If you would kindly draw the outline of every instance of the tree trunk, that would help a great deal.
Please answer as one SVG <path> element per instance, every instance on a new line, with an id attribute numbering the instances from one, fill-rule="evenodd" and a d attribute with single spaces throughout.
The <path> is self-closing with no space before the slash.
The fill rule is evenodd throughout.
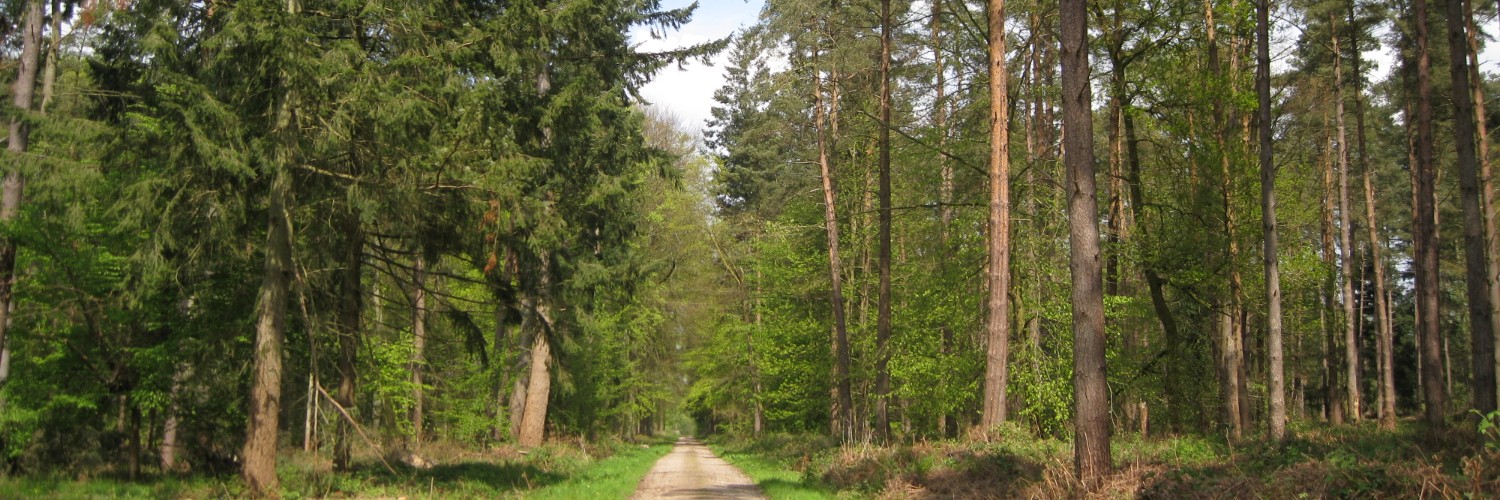
<path id="1" fill-rule="evenodd" d="M 539 317 L 537 323 L 537 330 L 534 334 L 530 358 L 530 371 L 528 385 L 525 396 L 525 408 L 521 421 L 518 442 L 520 446 L 529 448 L 539 446 L 544 442 L 545 425 L 551 381 L 550 376 L 551 348 L 547 333 L 552 323 L 549 317 L 550 313 L 547 305 L 538 305 L 536 313 Z"/>
<path id="2" fill-rule="evenodd" d="M 50 37 L 42 80 L 42 97 L 39 110 L 44 113 L 48 110 L 55 94 L 55 85 L 58 68 L 61 37 L 62 5 L 60 0 L 51 1 Z"/>
<path id="3" fill-rule="evenodd" d="M 1466 32 L 1468 14 L 1462 0 L 1448 0 L 1447 5 L 1447 26 L 1450 55 L 1450 76 L 1454 108 L 1453 131 L 1459 169 L 1464 230 L 1467 294 L 1470 318 L 1473 406 L 1480 414 L 1487 415 L 1496 410 L 1495 335 L 1490 298 L 1489 267 L 1483 214 L 1481 210 L 1479 181 L 1475 147 L 1475 118 L 1470 81 L 1468 36 Z"/>
<path id="4" fill-rule="evenodd" d="M 182 366 L 178 365 L 174 371 L 166 402 L 161 444 L 159 450 L 160 467 L 162 474 L 177 471 L 177 451 L 179 447 L 179 406 L 177 402 L 181 391 L 181 385 L 185 374 Z"/>
<path id="5" fill-rule="evenodd" d="M 249 422 L 242 454 L 244 478 L 252 496 L 278 496 L 279 484 L 275 469 L 281 401 L 282 347 L 286 324 L 286 304 L 291 263 L 290 193 L 291 176 L 285 166 L 274 173 L 270 193 L 264 274 L 259 297 L 251 392 L 248 408 Z M 283 103 L 281 126 L 289 126 L 290 105 Z"/>
<path id="6" fill-rule="evenodd" d="M 1010 218 L 1008 106 L 1004 6 L 1004 0 L 988 0 L 990 93 L 989 224 L 988 255 L 990 264 L 987 277 L 988 291 L 986 326 L 987 334 L 986 368 L 982 423 L 983 429 L 988 430 L 1006 420 L 1010 323 Z"/>
<path id="7" fill-rule="evenodd" d="M 1416 162 L 1413 170 L 1415 206 L 1413 210 L 1413 234 L 1417 332 L 1422 360 L 1425 421 L 1433 428 L 1444 428 L 1445 407 L 1439 325 L 1439 265 L 1435 218 L 1436 207 L 1435 180 L 1437 170 L 1434 158 L 1433 114 L 1427 7 L 1425 1 L 1413 1 L 1411 5 L 1415 27 L 1415 39 L 1417 60 L 1415 132 Z"/>
<path id="8" fill-rule="evenodd" d="M 891 17 L 890 0 L 881 0 L 881 42 L 879 114 L 881 122 L 879 126 L 879 184 L 878 188 L 879 208 L 879 253 L 878 257 L 879 277 L 876 353 L 875 422 L 875 438 L 883 443 L 890 441 L 889 401 L 891 388 L 888 364 L 891 356 L 890 343 L 892 332 L 891 289 L 891 181 L 890 177 L 891 77 Z"/>
<path id="9" fill-rule="evenodd" d="M 1468 49 L 1470 83 L 1473 93 L 1478 166 L 1480 170 L 1481 191 L 1481 211 L 1487 238 L 1488 283 L 1491 307 L 1500 307 L 1500 259 L 1500 231 L 1497 231 L 1495 208 L 1495 189 L 1491 175 L 1486 107 L 1482 79 L 1479 72 L 1479 60 L 1478 29 L 1474 21 L 1472 1 L 1464 0 L 1465 18 Z M 1491 342 L 1500 342 L 1500 323 L 1492 315 L 1491 320 L 1495 339 Z M 1500 352 L 1497 352 L 1494 369 L 1500 370 Z M 1496 398 L 1500 398 L 1500 382 L 1497 382 Z"/>
<path id="10" fill-rule="evenodd" d="M 833 405 L 833 426 L 835 431 L 846 444 L 854 441 L 854 422 L 852 416 L 852 390 L 849 378 L 850 357 L 842 291 L 842 280 L 840 272 L 838 223 L 836 212 L 836 194 L 827 136 L 828 125 L 823 93 L 823 81 L 814 67 L 814 99 L 819 161 L 825 207 L 824 215 L 828 249 L 831 282 L 830 303 L 834 321 L 834 345 L 835 357 L 833 381 L 835 395 Z"/>
<path id="11" fill-rule="evenodd" d="M 1320 322 L 1324 336 L 1323 357 L 1322 363 L 1325 386 L 1325 416 L 1330 424 L 1339 425 L 1344 422 L 1343 409 L 1337 382 L 1339 369 L 1336 336 L 1333 320 L 1336 316 L 1334 312 L 1332 295 L 1335 284 L 1334 262 L 1335 256 L 1332 232 L 1334 207 L 1333 196 L 1333 164 L 1332 155 L 1325 150 L 1322 161 L 1322 203 L 1320 231 L 1322 252 L 1321 259 L 1326 271 L 1319 288 L 1321 301 Z M 1329 119 L 1325 110 L 1323 122 L 1324 136 L 1321 141 L 1324 147 L 1331 147 L 1331 139 L 1327 132 Z"/>
<path id="12" fill-rule="evenodd" d="M 1225 411 L 1224 417 L 1233 439 L 1242 439 L 1244 423 L 1242 419 L 1244 381 L 1241 377 L 1242 344 L 1237 335 L 1237 325 L 1241 306 L 1242 286 L 1238 265 L 1239 250 L 1236 235 L 1236 213 L 1233 202 L 1234 185 L 1228 146 L 1229 126 L 1222 92 L 1215 92 L 1212 105 L 1216 151 L 1220 165 L 1223 224 L 1226 240 L 1226 257 L 1230 288 L 1228 300 L 1222 311 L 1225 322 L 1221 325 L 1218 343 L 1220 349 L 1219 370 Z M 1204 0 L 1208 71 L 1215 82 L 1224 77 L 1220 62 L 1216 36 L 1217 32 L 1212 0 Z"/>
<path id="13" fill-rule="evenodd" d="M 42 1 L 32 0 L 27 3 L 24 25 L 21 32 L 22 44 L 17 78 L 12 87 L 13 105 L 21 114 L 31 110 L 38 70 L 38 63 L 42 34 Z M 9 329 L 15 283 L 16 242 L 5 237 L 0 243 L 0 387 L 8 380 L 10 350 L 7 335 Z M 4 171 L 4 179 L 0 183 L 0 225 L 13 224 L 19 213 L 25 181 L 20 170 L 20 162 L 10 161 Z M 27 152 L 30 127 L 23 115 L 10 119 L 9 127 L 8 150 L 13 158 L 23 158 Z"/>
<path id="14" fill-rule="evenodd" d="M 1338 150 L 1338 194 L 1340 267 L 1344 335 L 1347 415 L 1350 421 L 1357 422 L 1362 418 L 1361 397 L 1359 378 L 1359 347 L 1356 325 L 1359 317 L 1355 306 L 1353 265 L 1352 228 L 1348 190 L 1349 152 L 1344 115 L 1345 111 L 1342 87 L 1342 53 L 1340 49 L 1335 20 L 1330 16 L 1331 26 L 1335 27 L 1332 31 L 1331 40 L 1334 58 L 1334 86 L 1335 116 Z"/>
<path id="15" fill-rule="evenodd" d="M 413 404 L 410 415 L 410 420 L 412 427 L 412 440 L 414 445 L 424 442 L 424 416 L 425 396 L 424 385 L 425 349 L 427 338 L 427 316 L 428 312 L 426 294 L 427 283 L 425 258 L 419 255 L 414 263 L 413 288 L 413 311 L 412 316 L 413 338 L 413 349 L 408 366 L 411 375 Z"/>
<path id="16" fill-rule="evenodd" d="M 1257 61 L 1256 85 L 1258 101 L 1259 143 L 1259 165 L 1261 170 L 1264 253 L 1267 305 L 1267 344 L 1269 367 L 1270 414 L 1269 435 L 1272 441 L 1284 441 L 1287 421 L 1283 355 L 1281 292 L 1279 273 L 1275 185 L 1276 173 L 1273 161 L 1271 116 L 1269 36 L 1269 0 L 1259 0 L 1256 13 Z"/>
<path id="17" fill-rule="evenodd" d="M 1087 36 L 1087 10 L 1084 0 L 1061 0 L 1059 8 L 1061 29 L 1062 99 L 1064 119 L 1064 151 L 1067 174 L 1066 183 L 1069 201 L 1070 259 L 1074 339 L 1075 449 L 1075 467 L 1078 478 L 1085 483 L 1092 483 L 1111 470 L 1109 405 L 1106 384 L 1104 317 L 1094 161 Z"/>
<path id="18" fill-rule="evenodd" d="M 1366 221 L 1375 283 L 1377 327 L 1377 353 L 1379 357 L 1380 399 L 1380 425 L 1388 429 L 1395 429 L 1395 391 L 1393 361 L 1393 328 L 1391 324 L 1390 305 L 1385 290 L 1384 263 L 1382 254 L 1384 245 L 1379 236 L 1372 166 L 1368 158 L 1365 121 L 1365 105 L 1362 62 L 1362 52 L 1357 42 L 1358 36 L 1361 31 L 1356 23 L 1354 1 L 1350 0 L 1348 4 L 1348 19 L 1351 38 L 1355 42 L 1350 44 L 1354 91 L 1357 151 L 1364 184 Z"/>
<path id="19" fill-rule="evenodd" d="M 363 233 L 358 216 L 350 206 L 343 220 L 344 245 L 343 252 L 343 268 L 338 271 L 340 276 L 340 298 L 337 325 L 339 348 L 338 368 L 340 377 L 336 393 L 336 402 L 347 410 L 354 410 L 357 384 L 357 353 L 361 335 L 362 309 L 362 267 Z M 350 467 L 351 425 L 347 420 L 340 418 L 337 422 L 334 451 L 334 468 L 346 472 Z"/>

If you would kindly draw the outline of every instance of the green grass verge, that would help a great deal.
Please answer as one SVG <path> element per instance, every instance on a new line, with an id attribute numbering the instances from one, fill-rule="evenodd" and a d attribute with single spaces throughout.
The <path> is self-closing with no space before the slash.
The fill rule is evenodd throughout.
<path id="1" fill-rule="evenodd" d="M 562 481 L 538 489 L 525 492 L 525 497 L 532 499 L 570 499 L 593 498 L 606 499 L 613 498 L 626 499 L 633 494 L 642 479 L 656 462 L 672 450 L 671 444 L 654 443 L 647 448 L 636 448 L 621 452 L 612 457 L 595 463 Z"/>
<path id="2" fill-rule="evenodd" d="M 805 480 L 803 473 L 793 469 L 790 465 L 781 461 L 748 452 L 733 451 L 724 446 L 715 444 L 710 446 L 714 453 L 740 469 L 756 483 L 770 499 L 777 500 L 833 499 L 838 497 L 834 493 L 819 485 Z"/>

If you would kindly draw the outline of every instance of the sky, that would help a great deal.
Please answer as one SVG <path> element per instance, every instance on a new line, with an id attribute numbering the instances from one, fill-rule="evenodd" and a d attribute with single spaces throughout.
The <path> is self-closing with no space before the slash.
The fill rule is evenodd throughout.
<path id="1" fill-rule="evenodd" d="M 702 130 L 711 115 L 710 110 L 714 103 L 712 94 L 726 82 L 723 74 L 728 50 L 715 58 L 712 66 L 693 61 L 681 71 L 674 65 L 669 66 L 656 75 L 655 79 L 641 90 L 642 96 L 653 105 L 669 110 L 680 118 L 685 127 L 691 130 Z M 691 22 L 662 39 L 651 39 L 647 30 L 638 29 L 632 33 L 633 42 L 640 44 L 639 51 L 659 51 L 680 48 L 727 37 L 756 22 L 764 0 L 698 0 L 699 5 Z M 683 7 L 692 4 L 694 0 L 663 0 L 661 7 L 665 10 Z"/>

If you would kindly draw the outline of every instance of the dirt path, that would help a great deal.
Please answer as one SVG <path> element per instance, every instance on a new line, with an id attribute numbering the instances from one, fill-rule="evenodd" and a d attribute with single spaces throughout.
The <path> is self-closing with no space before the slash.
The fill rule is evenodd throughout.
<path id="1" fill-rule="evenodd" d="M 716 455 L 704 445 L 691 438 L 684 437 L 679 439 L 672 452 L 657 462 L 638 487 L 632 499 L 679 498 L 726 499 L 764 499 L 762 492 L 748 476 Z"/>

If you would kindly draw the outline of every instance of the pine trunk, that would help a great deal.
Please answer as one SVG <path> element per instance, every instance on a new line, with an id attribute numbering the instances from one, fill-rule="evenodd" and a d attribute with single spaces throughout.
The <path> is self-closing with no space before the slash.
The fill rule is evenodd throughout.
<path id="1" fill-rule="evenodd" d="M 1415 147 L 1413 230 L 1415 289 L 1418 343 L 1422 362 L 1422 388 L 1425 405 L 1425 420 L 1432 428 L 1445 427 L 1446 404 L 1439 323 L 1439 265 L 1436 229 L 1436 206 L 1435 185 L 1437 170 L 1433 152 L 1434 137 L 1428 18 L 1426 1 L 1413 1 L 1411 5 L 1415 27 L 1416 62 Z"/>
<path id="2" fill-rule="evenodd" d="M 1075 468 L 1078 478 L 1086 484 L 1093 483 L 1111 470 L 1109 402 L 1107 391 L 1102 279 L 1094 162 L 1087 36 L 1087 11 L 1085 0 L 1061 0 L 1059 8 L 1061 31 L 1062 99 L 1064 123 L 1064 154 L 1067 176 L 1066 183 L 1069 203 L 1070 255 L 1074 339 L 1075 451 Z"/>
<path id="3" fill-rule="evenodd" d="M 413 349 L 407 366 L 411 377 L 413 405 L 410 415 L 413 445 L 420 444 L 424 439 L 424 418 L 425 396 L 424 385 L 425 351 L 427 336 L 426 324 L 428 311 L 426 296 L 426 265 L 424 257 L 418 256 L 415 262 L 414 269 L 412 322 L 413 334 Z"/>
<path id="4" fill-rule="evenodd" d="M 850 367 L 850 356 L 842 290 L 841 264 L 839 258 L 839 234 L 836 210 L 836 195 L 827 135 L 828 125 L 823 93 L 823 81 L 814 68 L 814 86 L 815 126 L 817 130 L 818 156 L 825 205 L 824 218 L 827 240 L 831 283 L 830 302 L 834 323 L 834 397 L 832 413 L 833 430 L 845 443 L 854 442 L 854 422 L 852 416 L 852 389 L 849 377 Z"/>
<path id="5" fill-rule="evenodd" d="M 1010 221 L 1008 104 L 1004 11 L 1004 0 L 988 0 L 990 94 L 989 225 L 988 253 L 989 261 L 987 315 L 986 321 L 987 339 L 985 386 L 982 419 L 983 429 L 988 430 L 1006 420 L 1010 323 L 1009 299 L 1010 277 Z"/>
<path id="6" fill-rule="evenodd" d="M 1346 391 L 1347 415 L 1350 421 L 1357 422 L 1362 418 L 1361 397 L 1359 378 L 1359 347 L 1356 325 L 1359 317 L 1355 307 L 1352 234 L 1348 184 L 1349 162 L 1349 152 L 1346 129 L 1344 98 L 1342 90 L 1342 55 L 1336 28 L 1331 39 L 1334 58 L 1334 83 L 1335 117 L 1337 135 L 1338 175 L 1338 195 L 1340 268 L 1344 334 Z M 1335 27 L 1336 21 L 1330 20 Z"/>
<path id="7" fill-rule="evenodd" d="M 878 251 L 879 283 L 876 349 L 875 426 L 875 438 L 883 443 L 890 441 L 889 399 L 891 390 L 889 368 L 892 322 L 891 299 L 891 237 L 892 211 L 890 140 L 891 114 L 891 17 L 890 0 L 881 0 L 881 42 L 879 114 L 881 122 L 879 126 L 879 173 L 878 200 L 879 206 Z"/>
<path id="8" fill-rule="evenodd" d="M 338 307 L 337 326 L 339 349 L 338 367 L 340 378 L 336 393 L 336 403 L 351 412 L 355 406 L 357 379 L 357 353 L 361 335 L 362 301 L 362 270 L 363 234 L 358 215 L 351 209 L 343 216 L 343 268 L 338 271 L 340 278 L 340 301 Z M 351 433 L 351 423 L 341 417 L 337 422 L 334 451 L 334 467 L 338 470 L 350 470 Z"/>
<path id="9" fill-rule="evenodd" d="M 248 407 L 249 422 L 242 454 L 244 477 L 252 497 L 279 496 L 279 483 L 275 469 L 281 403 L 282 347 L 286 324 L 286 304 L 291 263 L 291 241 L 289 213 L 291 175 L 283 167 L 274 174 L 270 191 L 264 273 L 259 296 L 251 391 Z M 282 114 L 290 113 L 284 103 Z"/>
<path id="10" fill-rule="evenodd" d="M 1447 5 L 1447 22 L 1452 98 L 1454 104 L 1453 131 L 1460 177 L 1464 232 L 1467 294 L 1470 323 L 1471 345 L 1473 408 L 1483 416 L 1496 411 L 1495 336 L 1490 298 L 1489 267 L 1483 214 L 1481 210 L 1480 191 L 1475 146 L 1475 117 L 1470 86 L 1469 54 L 1465 2 L 1458 0 L 1448 0 Z"/>
<path id="11" fill-rule="evenodd" d="M 544 442 L 545 424 L 551 385 L 550 371 L 551 355 L 551 347 L 547 333 L 548 327 L 551 323 L 546 305 L 538 305 L 537 312 L 539 318 L 531 349 L 528 386 L 525 395 L 525 406 L 520 426 L 518 445 L 529 448 L 540 446 Z"/>
<path id="12" fill-rule="evenodd" d="M 1269 0 L 1259 0 L 1257 7 L 1257 63 L 1256 86 L 1258 98 L 1259 148 L 1259 165 L 1261 170 L 1264 253 L 1267 305 L 1267 344 L 1269 367 L 1270 408 L 1269 435 L 1274 442 L 1285 439 L 1287 417 L 1283 357 L 1281 292 L 1279 273 L 1275 185 L 1276 173 L 1273 161 L 1271 115 L 1270 111 Z"/>

